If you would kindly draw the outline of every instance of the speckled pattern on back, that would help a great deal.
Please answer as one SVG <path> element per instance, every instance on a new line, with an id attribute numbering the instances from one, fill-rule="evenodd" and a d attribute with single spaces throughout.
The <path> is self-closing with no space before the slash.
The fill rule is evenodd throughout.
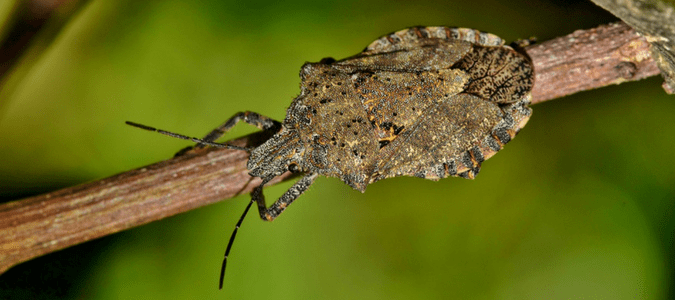
<path id="1" fill-rule="evenodd" d="M 372 43 L 361 54 L 339 61 L 328 58 L 318 63 L 307 63 L 301 69 L 302 91 L 290 106 L 281 131 L 266 143 L 253 151 L 249 165 L 255 176 L 265 177 L 271 170 L 284 171 L 281 165 L 297 164 L 301 171 L 339 178 L 354 188 L 364 192 L 367 185 L 381 179 L 397 176 L 415 176 L 434 180 L 450 176 L 473 178 L 479 172 L 482 162 L 501 150 L 527 122 L 531 113 L 528 107 L 533 80 L 533 68 L 528 58 L 510 48 L 497 36 L 471 29 L 439 27 L 414 27 L 383 36 Z M 278 162 L 285 161 L 278 166 L 270 161 L 272 156 Z"/>

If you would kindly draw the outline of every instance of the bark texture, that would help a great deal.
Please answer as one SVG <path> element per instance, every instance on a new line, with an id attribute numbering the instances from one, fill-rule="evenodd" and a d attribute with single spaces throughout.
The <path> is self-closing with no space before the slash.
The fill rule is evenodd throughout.
<path id="1" fill-rule="evenodd" d="M 652 45 L 651 53 L 659 68 L 665 80 L 663 87 L 669 94 L 675 93 L 675 2 L 671 1 L 655 0 L 591 0 L 596 4 L 607 10 L 637 30 Z"/>

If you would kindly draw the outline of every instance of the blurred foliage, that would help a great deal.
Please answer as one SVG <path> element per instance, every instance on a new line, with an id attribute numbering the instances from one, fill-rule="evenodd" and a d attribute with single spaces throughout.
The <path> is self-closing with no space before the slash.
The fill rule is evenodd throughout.
<path id="1" fill-rule="evenodd" d="M 507 148 L 488 161 L 475 181 L 453 178 L 434 182 L 413 178 L 397 178 L 377 182 L 362 195 L 334 178 L 322 178 L 274 223 L 261 222 L 254 214 L 245 221 L 233 250 L 223 291 L 217 291 L 218 272 L 228 236 L 247 201 L 247 195 L 35 259 L 0 275 L 0 299 L 399 299 L 664 299 L 673 298 L 675 166 L 673 124 L 675 102 L 660 89 L 660 77 L 604 88 L 536 105 L 530 123 Z M 317 61 L 326 56 L 341 58 L 355 54 L 380 35 L 413 25 L 445 25 L 478 28 L 510 40 L 535 36 L 541 41 L 616 20 L 610 15 L 586 1 L 543 0 L 409 1 L 266 1 L 111 1 L 93 0 L 75 14 L 39 56 L 32 56 L 30 69 L 15 75 L 18 83 L 1 91 L 0 140 L 0 197 L 6 201 L 105 177 L 171 157 L 187 143 L 124 126 L 127 119 L 191 135 L 202 135 L 239 110 L 250 110 L 282 120 L 290 101 L 299 93 L 299 68 L 306 61 Z M 291 183 L 286 183 L 265 189 L 269 199 L 278 197 Z M 241 124 L 229 138 L 253 131 Z"/>
<path id="2" fill-rule="evenodd" d="M 0 41 L 3 40 L 6 35 L 6 31 L 10 26 L 13 14 L 12 14 L 18 6 L 19 0 L 7 0 L 0 3 Z"/>

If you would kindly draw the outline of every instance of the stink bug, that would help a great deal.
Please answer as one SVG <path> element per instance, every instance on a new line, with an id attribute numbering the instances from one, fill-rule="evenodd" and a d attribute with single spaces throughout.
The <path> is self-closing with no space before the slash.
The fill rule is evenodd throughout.
<path id="1" fill-rule="evenodd" d="M 283 123 L 252 112 L 238 113 L 201 139 L 193 138 L 130 122 L 129 125 L 196 142 L 200 148 L 206 145 L 248 151 L 250 155 L 247 166 L 251 176 L 262 178 L 262 183 L 251 192 L 252 199 L 239 220 L 228 244 L 221 270 L 220 285 L 222 289 L 226 261 L 238 229 L 252 204 L 256 202 L 261 219 L 272 221 L 307 189 L 319 175 L 339 178 L 354 189 L 364 192 L 368 185 L 382 179 L 398 176 L 413 176 L 434 180 L 450 176 L 473 179 L 479 173 L 482 162 L 492 156 L 514 137 L 527 122 L 531 114 L 529 106 L 534 75 L 532 63 L 526 56 L 505 45 L 502 39 L 494 35 L 471 29 L 440 27 L 413 27 L 386 35 L 374 41 L 360 54 L 338 61 L 328 57 L 317 63 L 305 63 L 301 69 L 301 94 L 292 102 Z M 214 142 L 241 120 L 275 135 L 256 148 L 243 148 Z M 305 174 L 294 185 L 269 207 L 265 203 L 262 186 L 287 171 Z"/>

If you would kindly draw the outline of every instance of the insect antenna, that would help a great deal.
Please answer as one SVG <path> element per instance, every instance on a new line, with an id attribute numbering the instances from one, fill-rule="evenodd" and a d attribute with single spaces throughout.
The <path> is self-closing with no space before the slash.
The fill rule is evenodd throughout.
<path id="1" fill-rule="evenodd" d="M 239 228 L 252 205 L 255 201 L 255 199 L 252 199 L 247 206 L 245 210 L 238 221 L 232 234 L 229 240 L 226 250 L 221 268 L 219 283 L 219 289 L 222 290 L 224 279 L 226 265 L 228 256 Z"/>
<path id="2" fill-rule="evenodd" d="M 124 122 L 128 125 L 142 129 L 162 134 L 176 138 L 193 141 L 194 142 L 202 145 L 206 145 L 220 148 L 224 148 L 238 150 L 250 151 L 250 148 L 241 147 L 227 144 L 217 143 L 193 137 L 191 137 L 180 134 L 167 131 L 144 125 L 128 121 Z"/>

